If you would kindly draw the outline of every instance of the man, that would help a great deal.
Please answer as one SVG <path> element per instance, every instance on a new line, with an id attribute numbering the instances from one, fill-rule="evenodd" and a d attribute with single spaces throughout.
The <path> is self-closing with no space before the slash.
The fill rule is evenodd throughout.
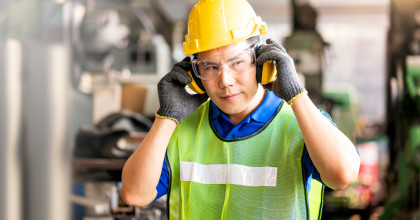
<path id="1" fill-rule="evenodd" d="M 186 55 L 193 55 L 193 60 L 186 59 L 174 65 L 172 69 L 158 84 L 160 107 L 151 130 L 136 151 L 128 160 L 123 168 L 121 194 L 127 203 L 136 206 L 145 206 L 168 191 L 168 210 L 170 219 L 314 219 L 320 217 L 321 205 L 319 192 L 317 206 L 311 204 L 311 183 L 313 178 L 333 189 L 344 189 L 356 179 L 359 167 L 359 156 L 354 146 L 310 100 L 305 89 L 299 82 L 293 62 L 282 46 L 269 39 L 265 45 L 259 45 L 259 35 L 266 33 L 265 23 L 257 16 L 246 0 L 200 0 L 191 11 L 184 50 Z M 259 68 L 269 61 L 275 61 L 277 72 L 272 91 L 263 90 Z M 206 94 L 190 95 L 185 89 L 186 84 L 193 85 L 190 75 Z"/>

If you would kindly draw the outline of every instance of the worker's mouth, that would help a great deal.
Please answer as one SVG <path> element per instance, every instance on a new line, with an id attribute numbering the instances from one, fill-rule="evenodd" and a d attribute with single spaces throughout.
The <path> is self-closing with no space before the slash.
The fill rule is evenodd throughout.
<path id="1" fill-rule="evenodd" d="M 238 97 L 239 97 L 240 93 L 236 93 L 238 94 L 229 94 L 221 96 L 222 99 L 230 102 L 233 101 Z"/>

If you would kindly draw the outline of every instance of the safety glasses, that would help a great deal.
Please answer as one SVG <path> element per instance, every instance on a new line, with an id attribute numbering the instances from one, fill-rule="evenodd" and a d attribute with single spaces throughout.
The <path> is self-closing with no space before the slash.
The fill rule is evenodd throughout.
<path id="1" fill-rule="evenodd" d="M 211 80 L 217 78 L 221 73 L 222 67 L 231 74 L 238 75 L 248 71 L 255 63 L 256 58 L 255 51 L 255 46 L 248 48 L 237 53 L 232 53 L 232 55 L 227 57 L 227 60 L 219 63 L 216 55 L 211 57 L 207 57 L 193 60 L 192 65 L 193 71 L 196 76 L 202 80 Z"/>

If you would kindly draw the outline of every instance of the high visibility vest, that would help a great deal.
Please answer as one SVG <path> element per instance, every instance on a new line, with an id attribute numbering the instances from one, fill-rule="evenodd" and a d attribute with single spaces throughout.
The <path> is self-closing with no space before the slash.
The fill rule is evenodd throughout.
<path id="1" fill-rule="evenodd" d="M 168 192 L 168 203 L 169 219 L 297 219 L 320 219 L 322 204 L 323 186 L 319 184 L 311 184 L 312 199 L 307 197 L 303 161 L 305 147 L 301 132 L 291 107 L 283 102 L 278 109 L 275 115 L 259 130 L 253 134 L 243 138 L 225 140 L 219 136 L 212 126 L 209 115 L 210 103 L 206 102 L 176 128 L 167 149 L 166 159 L 170 174 L 170 188 Z M 313 203 L 309 209 L 309 200 Z"/>

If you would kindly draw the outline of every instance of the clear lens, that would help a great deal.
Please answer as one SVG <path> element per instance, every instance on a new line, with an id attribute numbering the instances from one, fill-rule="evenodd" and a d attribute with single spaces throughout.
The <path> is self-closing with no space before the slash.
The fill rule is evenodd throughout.
<path id="1" fill-rule="evenodd" d="M 212 63 L 205 60 L 204 60 L 197 63 L 198 70 L 202 79 L 208 79 L 218 75 L 219 71 L 219 67 L 220 68 L 218 64 Z"/>
<path id="2" fill-rule="evenodd" d="M 248 49 L 235 55 L 222 65 L 218 63 L 212 62 L 212 58 L 197 59 L 192 61 L 193 67 L 194 72 L 197 77 L 203 80 L 207 80 L 215 78 L 220 75 L 222 66 L 224 66 L 230 73 L 235 75 L 240 74 L 249 70 L 255 62 L 255 53 L 250 49 Z"/>

